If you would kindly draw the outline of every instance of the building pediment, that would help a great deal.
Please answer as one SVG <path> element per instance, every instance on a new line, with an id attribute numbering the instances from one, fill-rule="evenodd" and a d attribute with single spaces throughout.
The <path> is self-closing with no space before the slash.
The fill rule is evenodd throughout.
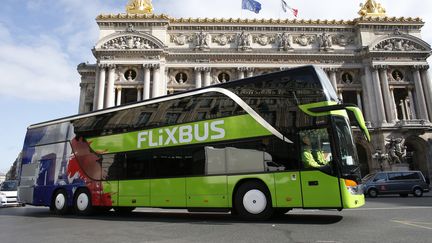
<path id="1" fill-rule="evenodd" d="M 153 36 L 148 34 L 135 31 L 127 31 L 125 32 L 117 33 L 107 36 L 99 41 L 95 47 L 96 51 L 115 50 L 151 50 L 164 49 L 165 47 L 162 41 Z"/>
<path id="2" fill-rule="evenodd" d="M 418 38 L 410 35 L 402 34 L 395 33 L 395 34 L 381 38 L 377 40 L 369 46 L 369 51 L 374 52 L 430 52 L 431 48 L 429 44 Z"/>

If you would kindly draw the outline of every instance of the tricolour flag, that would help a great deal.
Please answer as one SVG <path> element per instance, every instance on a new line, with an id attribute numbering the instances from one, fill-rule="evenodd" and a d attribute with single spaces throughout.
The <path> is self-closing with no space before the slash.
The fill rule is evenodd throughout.
<path id="1" fill-rule="evenodd" d="M 261 3 L 257 2 L 259 1 L 251 0 L 242 0 L 242 9 L 244 9 L 252 11 L 258 14 L 261 9 Z"/>
<path id="2" fill-rule="evenodd" d="M 285 0 L 281 0 L 282 8 L 284 12 L 287 12 L 287 8 L 288 9 L 292 12 L 295 17 L 297 17 L 298 13 L 298 9 L 295 9 L 291 7 L 287 4 Z"/>

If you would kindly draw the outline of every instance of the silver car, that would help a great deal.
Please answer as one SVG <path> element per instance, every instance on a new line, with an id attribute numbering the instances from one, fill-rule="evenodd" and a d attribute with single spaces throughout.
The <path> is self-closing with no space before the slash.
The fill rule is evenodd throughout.
<path id="1" fill-rule="evenodd" d="M 423 192 L 429 192 L 429 186 L 426 181 L 423 175 L 420 171 L 407 171 L 403 172 L 399 171 L 387 171 L 383 172 L 379 172 L 366 175 L 362 180 L 363 188 L 364 193 L 370 197 L 376 197 L 380 194 L 398 194 L 402 197 L 408 196 L 408 194 L 412 194 L 416 197 L 421 197 L 423 194 Z"/>

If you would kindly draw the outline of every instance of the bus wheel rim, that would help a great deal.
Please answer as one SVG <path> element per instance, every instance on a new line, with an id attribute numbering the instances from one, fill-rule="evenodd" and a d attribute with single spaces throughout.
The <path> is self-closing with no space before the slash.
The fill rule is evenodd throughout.
<path id="1" fill-rule="evenodd" d="M 88 207 L 89 201 L 89 200 L 88 196 L 84 193 L 80 193 L 77 198 L 77 207 L 80 211 L 84 211 Z"/>
<path id="2" fill-rule="evenodd" d="M 267 199 L 265 195 L 262 191 L 255 189 L 246 192 L 243 198 L 243 205 L 246 211 L 252 214 L 258 214 L 264 211 L 267 205 Z"/>
<path id="3" fill-rule="evenodd" d="M 66 201 L 65 197 L 63 193 L 59 193 L 59 195 L 58 193 L 55 199 L 55 206 L 57 210 L 60 210 L 64 208 Z"/>

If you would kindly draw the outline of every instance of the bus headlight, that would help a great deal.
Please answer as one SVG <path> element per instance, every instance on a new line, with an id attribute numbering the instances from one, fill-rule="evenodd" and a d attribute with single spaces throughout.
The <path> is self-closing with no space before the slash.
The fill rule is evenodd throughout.
<path id="1" fill-rule="evenodd" d="M 358 185 L 355 181 L 347 179 L 345 179 L 345 184 L 347 189 L 350 194 L 354 195 L 358 195 L 363 194 L 363 186 L 362 184 Z"/>

